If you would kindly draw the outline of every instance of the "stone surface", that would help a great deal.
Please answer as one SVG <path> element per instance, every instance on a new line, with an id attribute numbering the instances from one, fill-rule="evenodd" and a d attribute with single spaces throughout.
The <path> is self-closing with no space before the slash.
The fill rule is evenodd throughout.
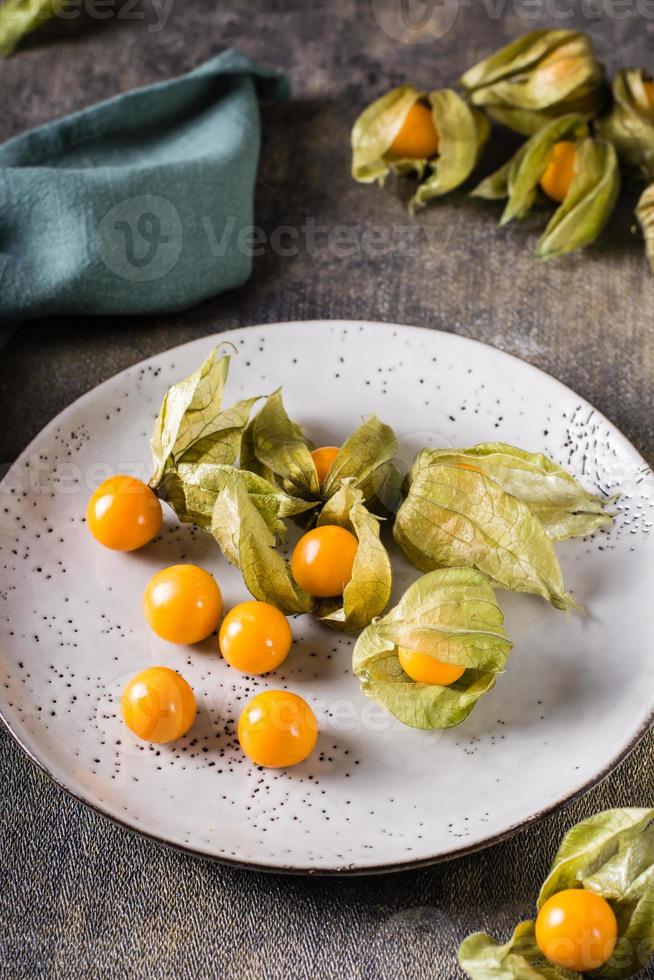
<path id="1" fill-rule="evenodd" d="M 51 319 L 24 325 L 2 353 L 0 461 L 9 463 L 46 422 L 82 392 L 148 354 L 233 325 L 301 318 L 358 317 L 413 323 L 465 334 L 511 352 L 550 372 L 595 404 L 652 460 L 654 440 L 651 394 L 654 371 L 653 284 L 633 228 L 633 197 L 622 198 L 611 231 L 587 253 L 541 266 L 531 256 L 543 215 L 499 231 L 496 206 L 455 195 L 411 221 L 405 209 L 406 189 L 390 183 L 384 191 L 354 185 L 349 178 L 348 130 L 361 107 L 384 90 L 405 80 L 426 88 L 451 84 L 464 68 L 501 43 L 534 26 L 578 26 L 589 31 L 608 69 L 650 63 L 654 25 L 646 4 L 558 3 L 558 8 L 574 17 L 554 23 L 551 4 L 448 3 L 459 16 L 445 37 L 423 44 L 400 43 L 382 30 L 373 12 L 393 2 L 247 0 L 217 4 L 213 0 L 173 3 L 166 25 L 157 31 L 152 3 L 141 0 L 139 21 L 119 2 L 105 21 L 92 18 L 87 0 L 83 17 L 49 26 L 0 67 L 3 100 L 0 138 L 141 83 L 179 74 L 229 44 L 290 75 L 294 102 L 263 108 L 263 146 L 256 216 L 268 239 L 248 285 L 184 313 L 160 318 L 96 320 Z M 199 862 L 135 838 L 70 799 L 45 779 L 5 734 L 0 735 L 2 889 L 0 895 L 0 972 L 11 977 L 367 977 L 459 977 L 453 953 L 462 936 L 480 927 L 504 938 L 518 919 L 530 916 L 539 882 L 561 835 L 573 822 L 607 806 L 652 804 L 654 743 L 651 735 L 614 774 L 580 801 L 511 840 L 478 855 L 429 869 L 374 879 L 322 880 L 258 875 Z M 501 137 L 487 159 L 487 169 L 510 152 L 511 138 Z"/>

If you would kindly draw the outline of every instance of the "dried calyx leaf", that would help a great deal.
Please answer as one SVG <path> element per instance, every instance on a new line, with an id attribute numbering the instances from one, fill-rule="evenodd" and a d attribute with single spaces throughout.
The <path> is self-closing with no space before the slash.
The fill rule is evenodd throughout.
<path id="1" fill-rule="evenodd" d="M 354 563 L 351 578 L 341 598 L 334 600 L 320 600 L 315 613 L 321 621 L 335 628 L 347 631 L 356 631 L 364 628 L 383 612 L 389 600 L 392 586 L 392 574 L 389 556 L 380 538 L 380 520 L 369 512 L 364 503 L 363 491 L 346 479 L 325 505 L 318 519 L 318 525 L 337 525 L 348 530 L 357 537 L 359 544 Z"/>
<path id="2" fill-rule="evenodd" d="M 318 524 L 336 524 L 352 531 L 359 543 L 351 579 L 340 598 L 331 600 L 314 598 L 295 584 L 289 564 L 274 548 L 285 532 L 284 521 L 313 507 L 314 503 L 290 496 L 258 475 L 229 466 L 214 466 L 180 471 L 182 493 L 191 520 L 209 529 L 229 561 L 240 569 L 246 586 L 255 598 L 271 603 L 288 615 L 310 612 L 328 625 L 347 631 L 361 630 L 384 610 L 390 596 L 391 586 L 390 559 L 379 537 L 379 519 L 370 514 L 364 506 L 361 491 L 345 482 L 320 513 Z"/>
<path id="3" fill-rule="evenodd" d="M 213 351 L 197 372 L 168 390 L 157 418 L 151 444 L 156 471 L 150 484 L 166 499 L 182 522 L 191 522 L 211 532 L 228 559 L 240 568 L 247 588 L 257 598 L 270 602 L 288 614 L 311 611 L 333 627 L 348 630 L 360 630 L 385 609 L 392 584 L 389 558 L 379 538 L 379 520 L 364 506 L 367 500 L 381 507 L 388 504 L 391 491 L 399 492 L 399 477 L 392 461 L 398 444 L 391 429 L 373 417 L 358 428 L 338 451 L 322 490 L 307 438 L 286 413 L 280 390 L 273 393 L 248 425 L 248 419 L 256 397 L 221 411 L 221 403 L 230 361 Z M 327 499 L 318 523 L 338 524 L 351 530 L 360 541 L 350 582 L 339 599 L 319 601 L 296 586 L 289 565 L 274 548 L 286 531 L 285 521 L 316 509 Z M 242 470 L 233 466 L 239 454 Z"/>
<path id="4" fill-rule="evenodd" d="M 611 958 L 591 975 L 599 980 L 622 980 L 640 973 L 654 955 L 654 809 L 624 808 L 601 812 L 577 825 L 564 837 L 538 899 L 538 909 L 555 893 L 571 888 L 582 888 L 600 895 L 608 901 L 616 916 L 618 927 L 618 939 Z M 484 933 L 471 934 L 461 945 L 458 954 L 459 963 L 472 980 L 526 980 L 581 980 L 587 975 L 555 966 L 545 959 L 536 942 L 534 921 L 519 923 L 508 943 L 501 945 Z"/>
<path id="5" fill-rule="evenodd" d="M 242 434 L 252 408 L 258 398 L 250 398 L 239 402 L 225 410 L 220 409 L 229 369 L 230 356 L 218 356 L 219 348 L 215 348 L 196 372 L 170 388 L 164 397 L 151 439 L 151 450 L 155 471 L 150 482 L 151 487 L 166 496 L 166 481 L 171 472 L 183 463 L 194 464 L 201 462 L 232 464 L 239 455 Z"/>
<path id="6" fill-rule="evenodd" d="M 372 416 L 355 430 L 344 442 L 333 462 L 321 490 L 322 497 L 327 501 L 339 491 L 346 481 L 351 488 L 360 489 L 364 502 L 378 501 L 390 510 L 395 502 L 394 458 L 397 451 L 397 439 L 391 427 L 380 421 L 376 416 Z"/>
<path id="7" fill-rule="evenodd" d="M 576 140 L 588 136 L 589 130 L 583 118 L 577 114 L 571 114 L 556 120 L 541 128 L 539 132 L 521 146 L 512 159 L 495 173 L 484 180 L 471 192 L 472 196 L 496 200 L 509 198 L 500 223 L 505 224 L 514 219 L 524 217 L 529 211 L 537 200 L 539 183 L 546 169 L 556 143 L 565 140 Z"/>
<path id="8" fill-rule="evenodd" d="M 281 389 L 277 390 L 266 399 L 262 408 L 252 419 L 245 431 L 241 447 L 241 467 L 264 476 L 290 493 L 315 501 L 319 500 L 320 488 L 315 466 L 311 457 L 312 445 L 297 424 L 290 419 L 284 407 Z"/>
<path id="9" fill-rule="evenodd" d="M 182 463 L 166 478 L 167 501 L 172 506 L 181 522 L 195 524 L 203 529 L 210 530 L 217 497 L 233 477 L 234 466 L 211 463 Z M 286 529 L 285 521 L 312 509 L 315 504 L 287 494 L 282 489 L 256 474 L 243 470 L 241 474 L 250 499 L 277 539 L 283 539 Z"/>
<path id="10" fill-rule="evenodd" d="M 612 144 L 604 140 L 588 138 L 579 142 L 576 149 L 575 174 L 566 197 L 551 219 L 537 246 L 536 255 L 544 259 L 554 258 L 579 248 L 588 246 L 600 235 L 614 210 L 620 191 L 621 181 L 617 154 Z"/>
<path id="11" fill-rule="evenodd" d="M 271 395 L 246 428 L 241 445 L 241 466 L 276 483 L 287 492 L 318 504 L 332 497 L 346 480 L 350 486 L 361 490 L 364 502 L 374 501 L 390 507 L 396 502 L 397 481 L 393 472 L 393 461 L 397 448 L 397 440 L 392 429 L 373 416 L 356 429 L 341 446 L 322 487 L 311 454 L 312 445 L 297 424 L 289 418 L 284 407 L 280 390 Z"/>
<path id="12" fill-rule="evenodd" d="M 428 161 L 428 157 L 412 158 L 403 158 L 393 152 L 392 145 L 405 123 L 410 112 L 415 105 L 424 101 L 426 95 L 410 85 L 404 85 L 390 91 L 375 101 L 362 112 L 355 122 L 351 134 L 352 158 L 352 177 L 363 184 L 377 181 L 382 185 L 390 171 L 400 174 L 414 172 L 422 176 Z"/>
<path id="13" fill-rule="evenodd" d="M 264 485 L 260 482 L 252 483 L 246 473 L 232 467 L 223 467 L 215 475 L 216 481 L 213 485 L 217 491 L 211 517 L 210 530 L 227 559 L 241 571 L 245 585 L 255 598 L 273 604 L 287 615 L 310 612 L 315 607 L 315 600 L 296 585 L 292 577 L 288 564 L 275 549 L 278 537 L 280 513 L 274 487 L 268 500 L 262 505 L 258 493 Z M 255 477 L 255 481 L 263 481 L 262 477 Z"/>
<path id="14" fill-rule="evenodd" d="M 606 509 L 611 503 L 611 499 L 593 495 L 567 472 L 544 455 L 531 453 L 503 443 L 483 443 L 467 449 L 424 449 L 417 455 L 409 479 L 413 479 L 421 470 L 440 463 L 482 472 L 508 493 L 520 499 L 539 518 L 551 540 L 563 540 L 573 537 L 584 537 L 611 523 L 613 519 Z"/>
<path id="15" fill-rule="evenodd" d="M 56 16 L 65 7 L 65 0 L 5 0 L 0 7 L 0 54 L 6 56 L 11 54 L 25 35 L 35 30 L 47 21 Z"/>
<path id="16" fill-rule="evenodd" d="M 613 104 L 609 112 L 597 122 L 598 131 L 615 145 L 619 157 L 637 178 L 647 181 L 649 185 L 641 196 L 636 209 L 636 215 L 644 236 L 647 256 L 654 272 L 654 103 L 654 81 L 647 77 L 642 69 L 625 69 L 617 74 L 613 83 Z"/>
<path id="17" fill-rule="evenodd" d="M 592 118 L 603 108 L 606 98 L 602 69 L 595 57 L 590 40 L 584 34 L 570 30 L 537 30 L 519 38 L 476 65 L 463 75 L 461 82 L 474 105 L 483 106 L 496 121 L 525 135 L 532 135 L 552 119 L 570 113 L 578 113 L 586 119 Z"/>
<path id="18" fill-rule="evenodd" d="M 511 646 L 503 627 L 503 614 L 496 604 L 491 582 L 483 575 L 470 568 L 437 569 L 421 578 L 410 587 L 393 610 L 367 628 L 358 639 L 353 652 L 353 671 L 360 680 L 363 693 L 381 703 L 404 724 L 421 729 L 447 728 L 460 723 L 465 719 L 481 696 L 493 687 L 496 673 L 503 669 Z M 461 677 L 449 686 L 416 682 L 403 671 L 398 654 L 398 648 L 417 652 L 466 669 Z"/>
<path id="19" fill-rule="evenodd" d="M 536 980 L 582 980 L 581 974 L 562 969 L 547 961 L 537 945 L 535 935 L 535 925 L 533 921 L 526 921 L 518 924 L 509 940 L 504 944 L 499 944 L 491 937 L 484 933 L 476 933 L 467 937 L 460 946 L 458 952 L 458 961 L 461 967 L 472 980 Z"/>
<path id="20" fill-rule="evenodd" d="M 634 808 L 608 810 L 595 815 L 572 828 L 564 837 L 555 856 L 549 873 L 539 893 L 538 909 L 556 892 L 583 884 L 609 898 L 616 898 L 625 891 L 626 879 L 619 881 L 616 874 L 626 856 L 638 858 L 637 864 L 641 865 L 643 856 L 649 856 L 648 866 L 654 861 L 654 809 Z"/>
<path id="21" fill-rule="evenodd" d="M 649 260 L 652 271 L 654 272 L 654 182 L 644 191 L 640 198 L 637 206 L 636 213 L 645 241 L 646 252 Z"/>
<path id="22" fill-rule="evenodd" d="M 654 181 L 654 83 L 648 79 L 642 69 L 624 69 L 616 75 L 613 82 L 613 103 L 609 111 L 597 121 L 596 127 L 600 135 L 614 144 L 621 160 L 647 182 Z"/>
<path id="23" fill-rule="evenodd" d="M 508 198 L 500 223 L 505 224 L 516 218 L 524 218 L 539 197 L 539 186 L 545 176 L 557 146 L 571 144 L 574 162 L 572 174 L 559 206 L 550 220 L 537 246 L 536 254 L 542 258 L 553 258 L 592 243 L 599 235 L 613 212 L 620 189 L 620 171 L 614 147 L 606 140 L 590 138 L 586 124 L 580 115 L 572 114 L 553 121 L 542 128 L 523 145 L 509 162 L 475 188 L 471 195 L 494 200 Z"/>
<path id="24" fill-rule="evenodd" d="M 478 569 L 501 588 L 540 595 L 558 609 L 579 607 L 576 601 L 565 592 L 560 567 L 544 525 L 526 503 L 506 491 L 496 482 L 478 468 L 472 469 L 438 462 L 420 469 L 411 481 L 407 497 L 398 511 L 394 527 L 395 539 L 413 565 L 424 572 L 440 567 L 469 567 Z"/>
<path id="25" fill-rule="evenodd" d="M 484 113 L 472 107 L 453 89 L 443 89 L 430 92 L 429 99 L 438 136 L 438 155 L 428 163 L 430 173 L 420 184 L 411 201 L 412 209 L 423 206 L 431 199 L 445 195 L 463 184 L 471 174 L 476 166 L 490 134 L 489 123 Z"/>
<path id="26" fill-rule="evenodd" d="M 429 169 L 429 175 L 420 185 L 410 203 L 412 209 L 425 205 L 430 199 L 450 192 L 467 180 L 476 165 L 489 135 L 489 125 L 484 113 L 472 107 L 453 89 L 436 90 L 427 95 L 410 86 L 401 86 L 376 101 L 363 112 L 353 127 L 351 140 L 353 152 L 352 174 L 357 181 L 367 183 L 377 180 L 382 184 L 390 170 L 397 174 L 415 173 L 421 179 Z"/>

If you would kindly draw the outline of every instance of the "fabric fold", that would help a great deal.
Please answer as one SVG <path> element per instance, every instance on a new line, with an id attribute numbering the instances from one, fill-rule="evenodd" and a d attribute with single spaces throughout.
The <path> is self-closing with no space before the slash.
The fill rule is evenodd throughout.
<path id="1" fill-rule="evenodd" d="M 237 51 L 227 50 L 184 76 L 128 92 L 15 137 L 0 147 L 0 327 L 12 326 L 28 318 L 50 314 L 146 314 L 179 310 L 244 282 L 251 272 L 251 253 L 247 245 L 247 230 L 253 225 L 253 199 L 260 144 L 258 99 L 284 99 L 289 92 L 284 77 L 262 68 Z"/>

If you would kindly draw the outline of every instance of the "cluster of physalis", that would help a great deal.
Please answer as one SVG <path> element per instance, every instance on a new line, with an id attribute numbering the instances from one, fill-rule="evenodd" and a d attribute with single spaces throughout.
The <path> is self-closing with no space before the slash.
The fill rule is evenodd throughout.
<path id="1" fill-rule="evenodd" d="M 459 964 L 472 980 L 583 980 L 584 975 L 611 980 L 632 977 L 645 969 L 654 952 L 654 811 L 650 808 L 623 808 L 601 812 L 573 827 L 564 837 L 538 897 L 536 921 L 520 922 L 508 943 L 500 944 L 483 932 L 471 935 L 459 946 Z"/>
<path id="2" fill-rule="evenodd" d="M 162 523 L 161 499 L 167 502 L 181 522 L 190 522 L 212 535 L 228 561 L 239 568 L 252 600 L 230 610 L 220 626 L 219 649 L 231 667 L 251 675 L 265 674 L 281 665 L 293 642 L 287 616 L 305 613 L 333 628 L 359 634 L 353 653 L 353 668 L 363 690 L 408 726 L 426 729 L 450 727 L 462 721 L 503 670 L 510 648 L 494 589 L 536 593 L 561 610 L 577 606 L 565 591 L 553 541 L 589 534 L 611 522 L 606 499 L 596 497 L 548 458 L 494 442 L 462 450 L 422 449 L 404 480 L 396 464 L 397 441 L 392 429 L 373 416 L 357 428 L 340 447 L 314 447 L 285 410 L 280 391 L 273 392 L 253 415 L 257 397 L 222 406 L 230 359 L 214 350 L 196 372 L 168 390 L 157 418 L 151 444 L 155 470 L 149 486 L 129 476 L 112 477 L 95 491 L 87 508 L 87 522 L 94 537 L 108 548 L 134 550 L 156 537 Z M 173 643 L 192 644 L 207 638 L 221 623 L 221 591 L 209 572 L 192 565 L 176 565 L 156 573 L 146 589 L 143 602 L 146 619 L 156 634 Z M 316 721 L 308 705 L 289 692 L 266 691 L 247 705 L 239 724 L 239 738 L 246 753 L 259 764 L 286 766 L 306 758 L 316 742 Z M 123 718 L 137 736 L 165 743 L 189 730 L 195 715 L 195 700 L 186 682 L 167 668 L 152 668 L 134 678 L 122 696 Z M 391 595 L 392 569 L 383 524 L 409 561 L 424 574 L 384 616 Z M 278 548 L 292 518 L 302 531 L 288 562 Z"/>
<path id="3" fill-rule="evenodd" d="M 173 644 L 192 645 L 206 639 L 219 627 L 224 604 L 220 588 L 210 573 L 193 564 L 177 564 L 158 571 L 150 580 L 143 595 L 143 610 L 148 624 L 159 637 Z M 238 738 L 245 753 L 259 765 L 274 767 L 294 765 L 304 759 L 312 752 L 318 734 L 314 714 L 303 699 L 286 691 L 264 691 L 248 702 L 239 719 Z M 190 685 L 179 673 L 165 666 L 147 668 L 131 679 L 121 697 L 121 709 L 124 722 L 137 737 L 159 744 L 171 742 L 187 733 L 196 718 L 196 700 Z M 162 521 L 161 503 L 151 488 L 133 477 L 120 475 L 103 482 L 91 497 L 87 509 L 87 522 L 92 535 L 104 546 L 121 551 L 132 551 L 145 545 L 158 534 Z M 253 675 L 267 673 L 280 665 L 290 651 L 292 636 L 288 620 L 276 607 L 260 601 L 245 601 L 233 607 L 221 621 L 218 646 L 225 660 L 235 669 Z"/>
<path id="4" fill-rule="evenodd" d="M 466 72 L 460 80 L 461 94 L 449 88 L 424 93 L 409 85 L 399 86 L 375 101 L 359 116 L 352 130 L 352 174 L 359 183 L 383 182 L 389 172 L 418 175 L 419 183 L 410 203 L 412 210 L 463 185 L 475 169 L 491 132 L 488 117 L 528 138 L 509 161 L 472 190 L 472 196 L 507 201 L 500 223 L 524 217 L 542 195 L 559 204 L 538 243 L 536 255 L 550 259 L 592 243 L 598 236 L 614 211 L 621 184 L 620 164 L 630 178 L 649 184 L 638 202 L 637 213 L 654 270 L 654 84 L 642 69 L 621 70 L 614 79 L 611 97 L 588 36 L 572 30 L 537 30 L 515 40 Z"/>

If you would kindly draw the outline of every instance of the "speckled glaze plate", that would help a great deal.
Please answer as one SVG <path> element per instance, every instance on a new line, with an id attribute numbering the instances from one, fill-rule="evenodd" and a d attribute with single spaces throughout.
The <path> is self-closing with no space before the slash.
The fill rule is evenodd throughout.
<path id="1" fill-rule="evenodd" d="M 324 872 L 388 870 L 447 858 L 488 845 L 574 797 L 602 778 L 634 746 L 653 718 L 652 585 L 654 578 L 654 478 L 643 460 L 617 430 L 578 396 L 531 366 L 479 343 L 430 330 L 377 323 L 329 321 L 291 323 L 235 330 L 163 353 L 106 382 L 69 407 L 41 433 L 9 472 L 0 490 L 0 628 L 2 659 L 0 709 L 6 725 L 32 758 L 70 793 L 120 823 L 159 841 L 223 861 L 276 870 Z M 92 540 L 83 523 L 86 500 L 97 483 L 115 471 L 149 478 L 149 434 L 167 386 L 193 371 L 219 339 L 237 346 L 225 402 L 284 385 L 287 408 L 317 443 L 337 443 L 373 411 L 396 429 L 406 461 L 423 445 L 466 445 L 494 438 L 546 453 L 567 466 L 591 489 L 621 495 L 614 527 L 590 541 L 568 542 L 558 548 L 567 586 L 588 610 L 587 617 L 557 613 L 536 597 L 499 594 L 515 649 L 496 687 L 456 730 L 428 733 L 406 729 L 361 694 L 350 669 L 351 640 L 304 617 L 293 622 L 295 642 L 288 659 L 276 673 L 252 680 L 233 671 L 219 656 L 215 637 L 195 648 L 177 648 L 158 639 L 144 623 L 139 597 L 155 569 L 180 561 L 198 562 L 218 577 L 227 607 L 247 597 L 238 572 L 228 565 L 209 536 L 178 524 L 168 511 L 161 536 L 143 551 L 127 555 L 105 551 Z M 243 757 L 234 734 L 242 704 L 256 689 L 286 686 L 310 701 L 322 730 L 316 751 L 306 763 L 287 771 L 259 771 Z M 128 677 L 156 663 L 179 669 L 197 692 L 198 719 L 186 738 L 159 748 L 135 740 L 120 722 L 117 700 Z M 395 556 L 396 595 L 417 575 Z"/>

